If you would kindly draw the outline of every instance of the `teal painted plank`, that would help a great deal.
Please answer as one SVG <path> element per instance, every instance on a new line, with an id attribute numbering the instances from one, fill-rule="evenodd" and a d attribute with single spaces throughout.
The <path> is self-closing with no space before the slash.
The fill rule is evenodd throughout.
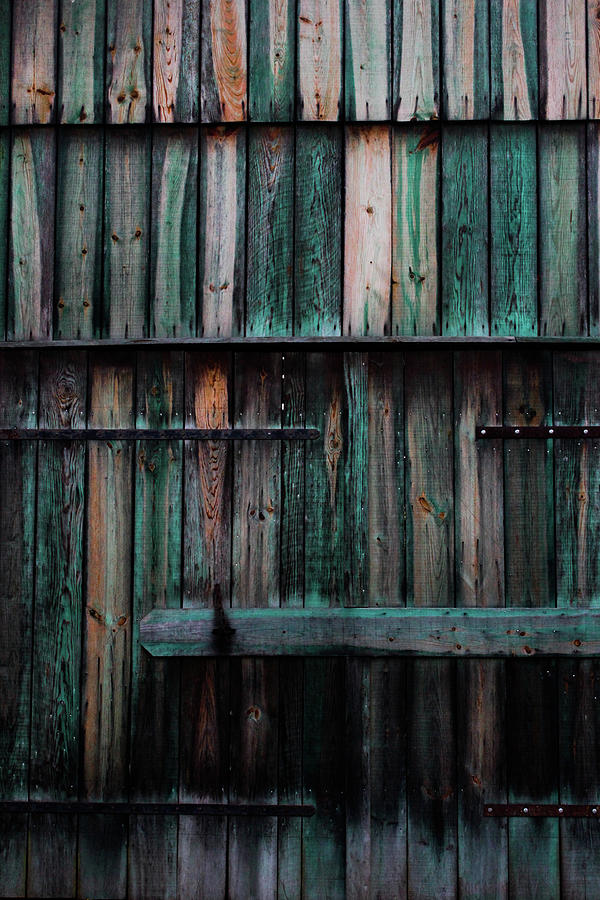
<path id="1" fill-rule="evenodd" d="M 391 110 L 391 46 L 392 42 L 391 13 L 391 0 L 346 0 L 344 22 L 344 90 L 346 118 L 353 121 L 390 119 Z"/>
<path id="2" fill-rule="evenodd" d="M 443 42 L 442 53 L 442 73 L 444 112 L 449 120 L 488 119 L 490 106 L 489 63 L 489 0 L 442 0 L 441 14 Z"/>
<path id="3" fill-rule="evenodd" d="M 440 113 L 440 96 L 439 45 L 440 37 L 439 4 L 436 0 L 394 0 L 394 83 L 393 118 L 399 121 L 436 119 Z"/>
<path id="4" fill-rule="evenodd" d="M 199 83 L 200 63 L 200 24 L 201 0 L 154 0 L 153 30 L 154 34 L 153 77 L 153 108 L 155 121 L 189 123 L 198 121 L 200 87 Z"/>
<path id="5" fill-rule="evenodd" d="M 58 0 L 20 0 L 12 5 L 12 26 L 11 83 L 12 121 L 16 124 L 46 124 L 54 121 L 56 102 L 56 44 L 58 37 L 57 21 L 58 13 Z"/>
<path id="6" fill-rule="evenodd" d="M 588 273 L 589 326 L 590 335 L 597 336 L 600 332 L 600 129 L 597 123 L 592 122 L 587 124 L 587 197 L 588 219 L 587 229 Z"/>
<path id="7" fill-rule="evenodd" d="M 106 0 L 60 0 L 60 40 L 58 80 L 59 88 L 59 122 L 64 123 L 102 123 L 103 117 L 105 32 Z"/>
<path id="8" fill-rule="evenodd" d="M 586 5 L 592 10 L 595 3 L 588 4 L 583 0 L 541 0 L 538 13 L 540 33 L 539 37 L 540 59 L 539 71 L 540 91 L 540 117 L 552 120 L 585 118 L 587 109 L 586 11 Z"/>
<path id="9" fill-rule="evenodd" d="M 11 13 L 12 7 L 11 0 L 3 0 L 0 4 L 0 19 L 6 24 L 0 39 L 0 126 L 9 125 L 10 111 L 11 62 Z"/>
<path id="10" fill-rule="evenodd" d="M 9 222 L 8 218 L 9 212 L 10 155 L 10 140 L 8 134 L 1 134 L 0 139 L 0 340 L 4 339 L 7 307 L 8 250 Z"/>
<path id="11" fill-rule="evenodd" d="M 249 77 L 250 117 L 253 121 L 280 122 L 291 121 L 294 113 L 295 35 L 295 3 L 277 0 L 249 0 Z"/>
<path id="12" fill-rule="evenodd" d="M 116 0 L 107 0 L 107 50 L 105 75 L 106 121 L 113 124 L 143 123 L 148 120 L 151 97 L 152 23 L 152 0 L 130 0 L 126 4 Z"/>
<path id="13" fill-rule="evenodd" d="M 331 0 L 324 5 L 318 0 L 299 0 L 297 7 L 298 22 L 297 27 L 298 48 L 297 53 L 297 84 L 298 100 L 297 115 L 300 120 L 311 120 L 336 121 L 339 117 L 342 87 L 342 54 L 343 0 Z"/>
<path id="14" fill-rule="evenodd" d="M 537 5 L 526 0 L 494 0 L 490 7 L 491 100 L 491 118 L 506 120 L 531 120 L 538 118 L 538 54 Z"/>
<path id="15" fill-rule="evenodd" d="M 248 101 L 247 90 L 247 0 L 202 0 L 201 73 L 201 121 L 213 123 L 243 121 L 247 118 Z"/>

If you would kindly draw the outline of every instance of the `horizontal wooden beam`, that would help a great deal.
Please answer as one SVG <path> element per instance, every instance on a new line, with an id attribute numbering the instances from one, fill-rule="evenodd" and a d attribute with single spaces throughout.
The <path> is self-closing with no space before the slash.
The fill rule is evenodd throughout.
<path id="1" fill-rule="evenodd" d="M 265 804 L 173 803 L 90 802 L 82 801 L 61 802 L 49 801 L 0 801 L 0 813 L 31 813 L 137 815 L 232 816 L 311 817 L 315 812 L 315 807 L 311 805 Z"/>
<path id="2" fill-rule="evenodd" d="M 284 428 L 280 429 L 200 429 L 194 428 L 158 429 L 20 429 L 0 429 L 0 441 L 95 441 L 140 440 L 164 441 L 183 440 L 313 440 L 319 437 L 319 429 Z"/>
<path id="3" fill-rule="evenodd" d="M 555 818 L 581 818 L 585 817 L 600 818 L 600 804 L 541 804 L 531 803 L 513 804 L 489 804 L 484 807 L 484 817 L 515 817 L 530 818 L 534 817 Z"/>
<path id="4" fill-rule="evenodd" d="M 506 657 L 526 659 L 536 656 L 590 657 L 600 655 L 600 609 L 442 608 L 344 608 L 328 609 L 250 609 L 238 610 L 184 609 L 154 609 L 141 621 L 140 638 L 143 647 L 154 656 L 345 656 Z"/>
<path id="5" fill-rule="evenodd" d="M 555 425 L 541 426 L 485 426 L 476 428 L 476 439 L 530 439 L 587 439 L 600 437 L 600 425 Z"/>

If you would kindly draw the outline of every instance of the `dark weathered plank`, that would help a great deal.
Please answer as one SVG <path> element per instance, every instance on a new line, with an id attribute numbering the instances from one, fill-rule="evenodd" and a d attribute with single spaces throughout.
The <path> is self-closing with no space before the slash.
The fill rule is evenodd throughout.
<path id="1" fill-rule="evenodd" d="M 598 123 L 592 122 L 587 125 L 587 228 L 588 254 L 587 265 L 589 309 L 589 333 L 595 337 L 600 333 L 600 127 Z"/>
<path id="2" fill-rule="evenodd" d="M 201 79 L 201 122 L 222 122 L 241 121 L 247 118 L 247 0 L 202 0 Z"/>
<path id="3" fill-rule="evenodd" d="M 153 108 L 155 122 L 197 122 L 199 113 L 200 33 L 200 0 L 154 0 L 153 29 L 154 33 L 153 76 Z"/>
<path id="4" fill-rule="evenodd" d="M 0 125 L 4 126 L 9 123 L 10 115 L 11 62 L 11 21 L 12 5 L 11 0 L 1 0 L 0 5 L 0 15 L 1 21 L 5 24 L 0 41 Z"/>
<path id="5" fill-rule="evenodd" d="M 391 118 L 391 94 L 392 0 L 346 0 L 344 22 L 344 88 L 346 119 L 351 120 L 383 120 Z"/>
<path id="6" fill-rule="evenodd" d="M 600 5 L 597 0 L 588 0 L 587 7 L 587 93 L 588 97 L 587 116 L 592 119 L 598 119 L 600 114 Z"/>
<path id="7" fill-rule="evenodd" d="M 586 23 L 586 0 L 542 0 L 539 4 L 539 46 L 540 116 L 546 119 L 585 119 L 587 108 Z"/>
<path id="8" fill-rule="evenodd" d="M 56 55 L 58 0 L 20 0 L 12 5 L 12 62 L 11 85 L 12 121 L 16 124 L 45 124 L 54 120 L 56 93 Z"/>
<path id="9" fill-rule="evenodd" d="M 100 123 L 103 119 L 105 33 L 106 19 L 106 0 L 60 0 L 60 27 L 58 84 L 59 88 L 59 122 L 64 123 Z"/>
<path id="10" fill-rule="evenodd" d="M 393 118 L 399 121 L 434 119 L 439 117 L 440 76 L 439 67 L 439 3 L 434 0 L 397 0 L 394 4 L 394 74 Z"/>
<path id="11" fill-rule="evenodd" d="M 324 5 L 318 0 L 299 0 L 297 7 L 298 25 L 297 87 L 298 97 L 297 115 L 299 119 L 335 121 L 339 118 L 342 86 L 342 46 L 343 0 L 329 0 Z"/>
<path id="12" fill-rule="evenodd" d="M 152 23 L 152 0 L 130 0 L 126 3 L 115 0 L 107 0 L 107 47 L 105 80 L 106 112 L 107 121 L 114 124 L 141 123 L 146 121 L 149 115 L 151 95 Z"/>
<path id="13" fill-rule="evenodd" d="M 7 303 L 8 242 L 9 228 L 9 195 L 10 173 L 10 139 L 8 133 L 0 134 L 0 340 L 4 340 L 5 334 Z"/>
<path id="14" fill-rule="evenodd" d="M 295 43 L 295 3 L 282 0 L 249 0 L 249 76 L 250 118 L 254 121 L 279 122 L 292 121 L 294 109 Z"/>
<path id="15" fill-rule="evenodd" d="M 441 15 L 443 41 L 442 52 L 442 69 L 444 116 L 449 119 L 486 119 L 489 114 L 489 0 L 441 0 Z"/>
<path id="16" fill-rule="evenodd" d="M 524 0 L 496 0 L 490 4 L 491 101 L 491 118 L 507 120 L 527 120 L 536 119 L 538 115 L 538 75 L 537 4 Z"/>

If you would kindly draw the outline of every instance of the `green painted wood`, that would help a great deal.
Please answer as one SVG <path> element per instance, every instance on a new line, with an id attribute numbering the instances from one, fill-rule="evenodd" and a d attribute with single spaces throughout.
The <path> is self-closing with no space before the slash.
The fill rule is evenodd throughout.
<path id="1" fill-rule="evenodd" d="M 5 333 L 7 306 L 8 253 L 9 225 L 9 194 L 10 172 L 10 140 L 8 134 L 0 134 L 0 340 L 4 339 Z"/>
<path id="2" fill-rule="evenodd" d="M 248 156 L 248 203 L 247 226 L 248 241 L 246 309 L 246 334 L 251 335 L 261 334 L 280 335 L 290 334 L 292 330 L 293 254 L 294 192 L 294 149 L 293 132 L 290 127 L 257 127 L 249 133 Z"/>
<path id="3" fill-rule="evenodd" d="M 434 0 L 395 0 L 393 9 L 394 23 L 393 81 L 394 85 L 393 118 L 399 121 L 436 119 L 440 116 L 440 98 L 439 46 L 440 36 L 439 3 Z"/>
<path id="4" fill-rule="evenodd" d="M 103 203 L 103 136 L 99 130 L 66 129 L 59 132 L 57 166 L 58 170 L 55 263 L 56 277 L 55 284 L 56 304 L 54 333 L 57 337 L 81 339 L 99 336 L 102 304 L 102 225 Z"/>
<path id="5" fill-rule="evenodd" d="M 490 58 L 489 35 L 489 0 L 442 0 L 441 10 L 442 34 L 442 81 L 444 114 L 447 119 L 485 119 L 489 117 L 490 103 L 489 63 Z"/>
<path id="6" fill-rule="evenodd" d="M 332 126 L 314 126 L 298 128 L 296 135 L 295 202 L 295 270 L 294 291 L 295 333 L 299 335 L 339 335 L 341 331 L 342 288 L 341 275 L 342 235 L 341 231 L 342 211 L 342 164 L 343 142 L 338 129 Z"/>
<path id="7" fill-rule="evenodd" d="M 516 126 L 492 125 L 490 132 L 490 299 L 491 334 L 500 334 L 537 335 L 537 283 L 537 162 L 535 125 Z"/>
<path id="8" fill-rule="evenodd" d="M 154 0 L 153 30 L 154 34 L 153 77 L 153 109 L 155 122 L 197 122 L 199 114 L 200 26 L 201 0 Z"/>
<path id="9" fill-rule="evenodd" d="M 201 122 L 225 122 L 242 121 L 247 118 L 248 99 L 247 94 L 247 0 L 202 0 L 201 65 Z"/>
<path id="10" fill-rule="evenodd" d="M 85 451 L 83 443 L 41 442 L 38 451 L 38 474 L 36 537 L 35 603 L 33 625 L 33 660 L 31 710 L 30 800 L 74 800 L 78 798 L 79 764 L 81 641 L 83 594 Z M 74 815 L 39 814 L 30 816 L 27 889 L 28 897 L 66 897 L 75 894 L 77 821 Z M 81 351 L 40 356 L 40 426 L 84 428 L 86 419 L 86 359 Z"/>
<path id="11" fill-rule="evenodd" d="M 537 6 L 525 0 L 495 0 L 490 7 L 491 100 L 490 113 L 492 118 L 506 120 L 529 120 L 538 118 L 538 59 Z"/>
<path id="12" fill-rule="evenodd" d="M 198 263 L 199 296 L 200 300 L 198 333 L 207 337 L 227 337 L 243 334 L 243 319 L 245 296 L 246 222 L 246 135 L 240 128 L 202 129 L 200 137 L 200 205 L 198 221 L 199 235 Z"/>
<path id="13" fill-rule="evenodd" d="M 155 133 L 152 150 L 152 229 L 151 252 L 152 269 L 151 280 L 151 334 L 161 337 L 193 336 L 196 332 L 197 180 L 198 146 L 197 131 L 190 129 Z"/>
<path id="14" fill-rule="evenodd" d="M 331 0 L 324 7 L 319 0 L 299 0 L 297 7 L 297 38 L 298 42 L 297 57 L 297 118 L 304 120 L 336 121 L 339 117 L 342 91 L 342 56 L 343 0 Z"/>
<path id="15" fill-rule="evenodd" d="M 595 339 L 600 332 L 600 129 L 597 123 L 592 122 L 587 124 L 587 207 L 588 211 L 587 226 L 587 254 L 589 317 L 589 332 Z"/>
<path id="16" fill-rule="evenodd" d="M 567 3 L 562 0 L 543 0 L 539 5 L 539 45 L 540 117 L 547 119 L 585 119 L 587 109 L 586 0 L 571 0 Z"/>
<path id="17" fill-rule="evenodd" d="M 181 603 L 182 448 L 179 442 L 138 441 L 136 446 L 137 462 L 135 481 L 133 607 L 132 643 L 132 686 L 130 772 L 130 798 L 136 801 L 173 801 L 177 799 L 179 702 L 180 668 L 174 660 L 157 663 L 144 653 L 139 642 L 139 622 L 153 608 L 179 608 Z M 168 897 L 175 893 L 177 870 L 177 816 L 131 816 L 128 879 L 128 895 Z M 137 355 L 136 426 L 152 428 L 182 427 L 183 419 L 183 358 L 180 352 Z"/>
<path id="18" fill-rule="evenodd" d="M 284 122 L 292 120 L 294 111 L 295 39 L 295 4 L 286 0 L 249 0 L 249 57 L 248 61 L 250 117 L 253 121 L 266 122 Z"/>
<path id="19" fill-rule="evenodd" d="M 125 4 L 116 0 L 107 0 L 107 50 L 105 72 L 106 121 L 115 124 L 142 123 L 148 120 L 151 98 L 152 22 L 152 0 L 130 0 Z"/>
<path id="20" fill-rule="evenodd" d="M 147 314 L 149 279 L 151 164 L 149 134 L 119 129 L 107 133 L 105 157 L 104 255 L 103 290 L 103 333 L 110 337 L 135 338 L 147 335 Z"/>
<path id="21" fill-rule="evenodd" d="M 104 95 L 104 69 L 106 10 L 106 0 L 85 0 L 78 2 L 60 0 L 59 53 L 58 74 L 59 96 L 59 122 L 64 123 L 101 123 L 103 119 Z"/>
<path id="22" fill-rule="evenodd" d="M 0 18 L 5 24 L 0 42 L 0 126 L 9 125 L 10 113 L 11 65 L 11 15 L 12 5 L 10 0 L 3 0 L 0 4 Z"/>
<path id="23" fill-rule="evenodd" d="M 540 129 L 539 151 L 540 257 L 540 333 L 544 335 L 586 335 L 588 330 L 585 223 L 586 219 L 585 126 L 565 123 Z"/>
<path id="24" fill-rule="evenodd" d="M 12 121 L 16 124 L 45 124 L 54 121 L 56 101 L 56 55 L 58 0 L 22 0 L 12 6 L 11 100 L 12 104 Z"/>
<path id="25" fill-rule="evenodd" d="M 2 699 L 0 706 L 0 800 L 27 800 L 30 750 L 30 699 L 32 666 L 31 641 L 33 606 L 34 538 L 37 449 L 31 445 L 13 446 L 0 446 L 0 528 L 3 538 L 0 544 L 0 692 Z M 19 368 L 13 366 L 6 357 L 0 359 L 0 420 L 4 426 L 28 427 L 37 425 L 37 355 L 31 352 L 22 354 Z M 27 841 L 27 815 L 1 814 L 0 819 L 0 897 L 25 896 Z"/>
<path id="26" fill-rule="evenodd" d="M 391 118 L 391 66 L 392 20 L 391 0 L 346 0 L 344 20 L 344 90 L 346 119 L 351 120 L 383 120 Z"/>
<path id="27" fill-rule="evenodd" d="M 394 129 L 392 164 L 392 334 L 412 335 L 440 334 L 438 258 L 439 254 L 440 212 L 440 132 L 434 128 L 415 130 L 411 129 Z"/>
<path id="28" fill-rule="evenodd" d="M 51 335 L 52 321 L 52 276 L 54 264 L 54 217 L 55 139 L 52 130 L 18 130 L 13 133 L 11 156 L 11 200 L 9 250 L 8 315 L 8 336 L 15 339 L 47 338 Z"/>
<path id="29" fill-rule="evenodd" d="M 489 330 L 488 313 L 488 142 L 486 126 L 474 126 L 467 131 L 461 126 L 452 125 L 444 132 L 442 182 L 442 326 L 443 334 L 487 334 Z"/>

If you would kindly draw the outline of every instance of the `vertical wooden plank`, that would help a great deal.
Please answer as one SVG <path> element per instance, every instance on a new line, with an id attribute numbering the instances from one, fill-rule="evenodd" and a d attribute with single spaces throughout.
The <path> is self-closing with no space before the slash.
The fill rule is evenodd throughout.
<path id="1" fill-rule="evenodd" d="M 440 334 L 438 257 L 439 253 L 440 208 L 440 132 L 435 127 L 424 130 L 395 129 L 393 134 L 392 189 L 393 214 L 392 219 L 392 333 L 406 335 Z"/>
<path id="2" fill-rule="evenodd" d="M 600 117 L 600 3 L 596 0 L 588 0 L 587 7 L 587 87 L 588 97 L 587 116 L 591 119 L 596 119 Z"/>
<path id="3" fill-rule="evenodd" d="M 0 583 L 0 754 L 0 800 L 28 800 L 30 745 L 30 711 L 32 652 L 31 640 L 33 607 L 35 505 L 37 447 L 33 443 L 8 442 L 0 447 Z M 30 352 L 22 352 L 17 369 L 8 353 L 0 355 L 0 422 L 3 427 L 37 427 L 37 356 Z M 27 841 L 27 815 L 0 814 L 0 897 L 25 896 Z"/>
<path id="4" fill-rule="evenodd" d="M 60 0 L 60 32 L 58 81 L 59 87 L 59 122 L 64 123 L 101 123 L 103 119 L 104 65 L 106 16 L 106 0 L 80 0 L 76 2 Z"/>
<path id="5" fill-rule="evenodd" d="M 85 450 L 83 442 L 41 442 L 39 446 L 36 545 L 35 604 L 33 628 L 33 659 L 31 725 L 30 800 L 76 800 L 78 796 L 83 555 L 84 537 Z M 77 822 L 74 815 L 41 814 L 30 817 L 27 893 L 33 897 L 67 897 L 75 895 Z M 58 354 L 48 353 L 40 356 L 40 427 L 85 428 L 86 410 L 86 358 L 80 350 Z"/>
<path id="6" fill-rule="evenodd" d="M 153 67 L 153 108 L 155 122 L 198 122 L 199 107 L 200 35 L 200 0 L 154 0 L 153 35 L 154 40 Z"/>
<path id="7" fill-rule="evenodd" d="M 504 551 L 503 456 L 501 441 L 475 441 L 476 427 L 502 424 L 502 358 L 497 352 L 461 352 L 455 356 L 455 535 L 456 605 L 465 607 L 504 606 Z M 506 802 L 505 695 L 505 665 L 499 660 L 460 661 L 457 673 L 457 741 L 459 892 L 461 897 L 506 897 L 508 885 L 508 845 L 506 820 L 482 817 L 483 803 Z"/>
<path id="8" fill-rule="evenodd" d="M 56 92 L 56 51 L 58 0 L 22 0 L 12 5 L 12 71 L 11 75 L 12 121 L 16 124 L 46 124 L 54 120 Z"/>
<path id="9" fill-rule="evenodd" d="M 55 136 L 51 130 L 18 130 L 13 134 L 11 165 L 11 202 L 9 260 L 8 333 L 12 339 L 44 338 L 51 336 L 52 320 L 54 251 L 55 155 Z"/>
<path id="10" fill-rule="evenodd" d="M 378 336 L 389 333 L 391 312 L 391 257 L 392 243 L 390 130 L 387 126 L 353 127 L 346 129 L 345 185 L 344 316 L 344 334 Z"/>
<path id="11" fill-rule="evenodd" d="M 452 360 L 450 354 L 429 352 L 407 356 L 405 372 L 406 482 L 407 512 L 407 605 L 429 607 L 453 605 L 454 563 L 453 456 L 452 425 Z M 421 661 L 410 664 L 408 671 L 408 764 L 407 783 L 408 805 L 408 895 L 455 897 L 457 882 L 457 798 L 454 719 L 455 683 L 453 663 L 445 660 Z"/>
<path id="12" fill-rule="evenodd" d="M 492 125 L 490 131 L 490 223 L 491 227 L 490 280 L 491 299 L 490 303 L 491 331 L 492 335 L 537 335 L 537 168 L 536 133 L 534 125 L 512 126 Z"/>
<path id="13" fill-rule="evenodd" d="M 302 120 L 316 120 L 337 121 L 340 112 L 342 81 L 342 25 L 343 19 L 342 0 L 299 0 L 297 7 L 298 23 L 298 96 L 297 117 Z"/>
<path id="14" fill-rule="evenodd" d="M 540 117 L 547 119 L 580 119 L 586 117 L 587 105 L 586 14 L 586 0 L 541 0 L 539 7 L 540 47 Z"/>
<path id="15" fill-rule="evenodd" d="M 8 280 L 8 259 L 9 225 L 10 170 L 10 138 L 8 133 L 0 134 L 0 341 L 6 337 L 6 319 L 8 300 L 7 294 Z"/>
<path id="16" fill-rule="evenodd" d="M 247 0 L 202 0 L 201 77 L 201 122 L 225 122 L 242 121 L 247 118 Z"/>
<path id="17" fill-rule="evenodd" d="M 300 335 L 339 335 L 341 331 L 342 291 L 341 265 L 342 253 L 342 161 L 343 145 L 342 136 L 335 127 L 325 126 L 298 127 L 296 139 L 295 195 L 295 334 Z"/>
<path id="18" fill-rule="evenodd" d="M 250 118 L 254 121 L 279 122 L 292 121 L 294 112 L 295 40 L 295 3 L 291 0 L 249 0 L 249 78 Z"/>
<path id="19" fill-rule="evenodd" d="M 598 123 L 590 122 L 587 126 L 587 237 L 588 241 L 587 250 L 588 256 L 587 261 L 589 312 L 589 334 L 596 336 L 600 333 L 600 128 Z"/>
<path id="20" fill-rule="evenodd" d="M 560 124 L 540 130 L 539 156 L 540 184 L 540 334 L 556 336 L 571 335 L 586 335 L 588 331 L 586 252 L 586 214 L 585 127 L 581 125 Z"/>
<path id="21" fill-rule="evenodd" d="M 294 148 L 293 133 L 290 127 L 256 127 L 250 132 L 248 154 L 249 179 L 248 190 L 248 258 L 246 308 L 246 332 L 248 336 L 281 335 L 291 334 L 292 329 L 294 193 Z"/>
<path id="22" fill-rule="evenodd" d="M 148 119 L 151 95 L 152 21 L 152 0 L 130 0 L 126 4 L 115 0 L 107 0 L 107 39 L 108 51 L 106 59 L 106 121 L 114 124 L 143 123 Z"/>
<path id="23" fill-rule="evenodd" d="M 137 441 L 137 466 L 135 482 L 134 576 L 133 593 L 131 749 L 130 773 L 131 799 L 135 801 L 171 801 L 177 799 L 180 667 L 176 659 L 156 661 L 143 651 L 139 642 L 139 621 L 153 608 L 177 608 L 181 605 L 182 501 L 182 447 L 179 442 Z M 131 816 L 128 876 L 128 897 L 171 898 L 176 892 L 177 864 L 177 816 Z M 136 427 L 156 428 L 181 427 L 183 419 L 183 354 L 166 351 L 138 353 Z"/>
<path id="24" fill-rule="evenodd" d="M 475 126 L 466 131 L 460 126 L 450 126 L 444 131 L 442 185 L 442 260 L 443 268 L 442 291 L 442 326 L 444 335 L 485 335 L 489 332 L 488 301 L 488 137 L 486 126 Z"/>
<path id="25" fill-rule="evenodd" d="M 196 332 L 196 258 L 197 180 L 198 138 L 196 129 L 172 130 L 155 132 L 152 153 L 152 238 L 151 335 L 158 337 L 183 337 L 194 336 Z"/>
<path id="26" fill-rule="evenodd" d="M 439 58 L 439 3 L 435 0 L 394 0 L 394 76 L 393 118 L 399 121 L 435 119 L 439 117 L 440 111 L 439 99 L 440 85 Z"/>
<path id="27" fill-rule="evenodd" d="M 99 336 L 102 304 L 101 286 L 103 191 L 104 176 L 103 165 L 103 136 L 99 130 L 63 129 L 59 133 L 56 232 L 56 277 L 55 288 L 57 299 L 56 320 L 54 333 L 57 338 L 88 338 Z"/>
<path id="28" fill-rule="evenodd" d="M 199 227 L 199 282 L 200 304 L 198 333 L 207 337 L 228 337 L 242 333 L 245 289 L 246 219 L 246 134 L 240 129 L 220 128 L 201 132 L 200 161 L 201 165 Z"/>
<path id="29" fill-rule="evenodd" d="M 108 441 L 88 443 L 86 604 L 84 620 L 84 676 L 82 684 L 83 799 L 96 802 L 128 800 L 128 744 L 131 654 L 132 518 L 132 490 L 135 446 L 130 441 Z M 80 816 L 78 855 L 78 892 L 80 896 L 126 897 L 127 883 L 127 817 L 112 815 Z M 102 352 L 91 357 L 89 371 L 89 426 L 97 428 L 131 428 L 134 423 L 134 368 L 130 354 Z"/>
<path id="30" fill-rule="evenodd" d="M 108 338 L 132 338 L 147 336 L 147 313 L 149 274 L 148 270 L 150 214 L 150 142 L 149 135 L 129 130 L 119 130 L 106 133 L 105 170 L 103 332 Z"/>
<path id="31" fill-rule="evenodd" d="M 344 23 L 344 88 L 346 119 L 351 120 L 383 120 L 391 118 L 391 0 L 346 0 Z"/>
<path id="32" fill-rule="evenodd" d="M 491 100 L 491 116 L 496 119 L 511 120 L 527 120 L 536 119 L 538 114 L 538 72 L 537 5 L 526 0 L 494 0 L 490 7 Z"/>
<path id="33" fill-rule="evenodd" d="M 10 115 L 11 63 L 11 21 L 12 5 L 11 0 L 1 0 L 0 5 L 0 19 L 5 23 L 5 27 L 0 38 L 0 125 L 4 126 L 9 124 Z"/>
<path id="34" fill-rule="evenodd" d="M 489 0 L 442 0 L 443 70 L 442 76 L 445 117 L 449 119 L 486 119 L 489 115 L 490 104 L 489 89 Z"/>

